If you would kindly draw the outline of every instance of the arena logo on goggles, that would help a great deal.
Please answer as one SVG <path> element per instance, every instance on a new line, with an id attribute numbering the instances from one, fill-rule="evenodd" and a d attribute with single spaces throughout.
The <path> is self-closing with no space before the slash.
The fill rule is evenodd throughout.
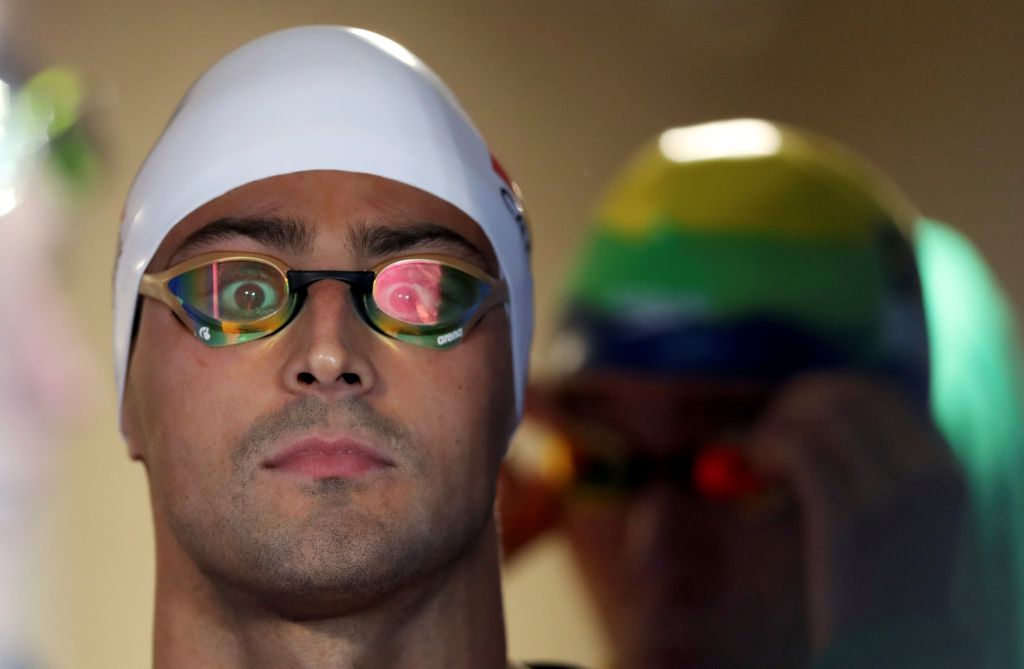
<path id="1" fill-rule="evenodd" d="M 461 327 L 451 332 L 437 337 L 437 344 L 440 346 L 445 346 L 461 339 L 464 333 L 463 329 Z"/>

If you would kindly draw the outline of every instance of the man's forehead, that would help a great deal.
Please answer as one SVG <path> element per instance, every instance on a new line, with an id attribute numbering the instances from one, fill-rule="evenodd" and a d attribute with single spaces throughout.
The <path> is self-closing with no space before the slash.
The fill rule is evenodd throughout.
<path id="1" fill-rule="evenodd" d="M 240 186 L 197 208 L 171 229 L 154 256 L 151 268 L 164 267 L 191 247 L 214 245 L 220 240 L 248 238 L 264 246 L 281 250 L 295 256 L 311 256 L 321 247 L 343 248 L 356 254 L 386 254 L 420 240 L 460 246 L 470 260 L 479 260 L 485 270 L 496 271 L 497 263 L 489 241 L 480 226 L 454 206 L 424 191 L 392 180 L 365 174 L 324 170 L 278 175 Z"/>

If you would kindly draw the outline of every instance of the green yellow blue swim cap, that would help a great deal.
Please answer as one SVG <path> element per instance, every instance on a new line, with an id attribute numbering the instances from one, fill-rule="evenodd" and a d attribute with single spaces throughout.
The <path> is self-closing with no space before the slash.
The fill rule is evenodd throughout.
<path id="1" fill-rule="evenodd" d="M 741 119 L 670 129 L 640 148 L 619 173 L 597 209 L 593 227 L 568 283 L 566 321 L 554 347 L 568 371 L 584 368 L 617 368 L 654 372 L 680 372 L 776 379 L 812 367 L 848 367 L 893 371 L 927 387 L 927 346 L 919 283 L 910 247 L 903 233 L 918 216 L 913 207 L 890 182 L 850 150 L 814 134 L 761 120 Z"/>

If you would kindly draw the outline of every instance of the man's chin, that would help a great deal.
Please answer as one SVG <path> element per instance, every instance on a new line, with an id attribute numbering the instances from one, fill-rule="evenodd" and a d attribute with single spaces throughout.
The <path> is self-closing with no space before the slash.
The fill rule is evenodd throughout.
<path id="1" fill-rule="evenodd" d="M 393 596 L 397 589 L 391 590 L 382 588 L 371 591 L 366 590 L 342 589 L 334 586 L 326 588 L 311 587 L 296 591 L 278 590 L 260 593 L 259 598 L 261 608 L 272 613 L 275 617 L 296 622 L 326 621 L 356 615 L 361 612 L 379 606 Z"/>
<path id="2" fill-rule="evenodd" d="M 241 578 L 233 576 L 231 584 L 236 591 L 247 593 L 258 603 L 258 607 L 284 618 L 298 621 L 334 618 L 352 614 L 387 600 L 416 578 L 415 571 L 407 566 L 382 556 L 376 550 L 366 551 L 364 547 L 344 552 L 337 550 L 337 546 L 315 546 L 312 551 L 299 549 L 294 556 L 283 561 L 265 560 L 252 563 Z M 231 573 L 238 574 L 233 566 Z"/>

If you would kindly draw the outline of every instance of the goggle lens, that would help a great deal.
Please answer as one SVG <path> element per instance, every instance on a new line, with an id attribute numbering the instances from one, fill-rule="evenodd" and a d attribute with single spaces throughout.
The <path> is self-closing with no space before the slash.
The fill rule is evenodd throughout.
<path id="1" fill-rule="evenodd" d="M 193 323 L 197 335 L 208 345 L 219 346 L 241 343 L 263 336 L 278 329 L 289 317 L 294 298 L 289 293 L 286 277 L 273 265 L 256 260 L 244 259 L 214 261 L 182 273 L 169 281 L 167 287 L 180 302 Z"/>
<path id="2" fill-rule="evenodd" d="M 250 260 L 230 260 L 215 262 L 193 269 L 174 278 L 168 283 L 168 287 L 189 310 L 203 318 L 216 322 L 250 323 L 261 320 L 279 311 L 287 303 L 288 291 L 285 277 L 273 266 Z"/>
<path id="3" fill-rule="evenodd" d="M 489 294 L 490 287 L 479 279 L 454 267 L 433 259 L 405 259 L 386 265 L 375 276 L 372 292 L 366 301 L 367 313 L 373 323 L 386 334 L 400 339 L 433 347 L 446 347 L 458 342 L 462 335 L 461 328 L 474 314 Z"/>
<path id="4" fill-rule="evenodd" d="M 361 316 L 374 328 L 389 336 L 432 348 L 445 348 L 456 344 L 464 335 L 464 328 L 473 318 L 491 293 L 493 287 L 486 281 L 436 258 L 404 258 L 378 267 L 371 284 L 351 283 Z M 223 346 L 245 342 L 277 332 L 292 317 L 307 279 L 301 279 L 298 288 L 290 284 L 290 274 L 271 262 L 255 258 L 235 258 L 213 260 L 166 279 L 166 288 L 180 304 L 198 337 L 209 346 Z M 324 278 L 337 278 L 338 273 L 324 272 Z M 320 272 L 296 272 L 295 276 L 316 274 Z"/>

